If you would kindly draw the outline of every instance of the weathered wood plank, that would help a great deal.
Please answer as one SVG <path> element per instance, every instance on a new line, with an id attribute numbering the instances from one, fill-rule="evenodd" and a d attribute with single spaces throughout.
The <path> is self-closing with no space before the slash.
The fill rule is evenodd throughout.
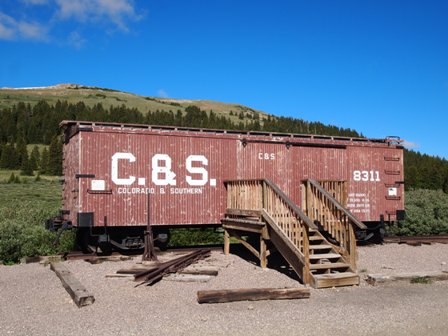
<path id="1" fill-rule="evenodd" d="M 417 279 L 426 279 L 429 281 L 444 281 L 448 280 L 448 271 L 435 271 L 429 272 L 430 271 L 426 272 L 402 273 L 393 275 L 377 274 L 368 274 L 366 280 L 369 284 L 374 285 L 383 284 L 398 281 L 411 281 Z"/>
<path id="2" fill-rule="evenodd" d="M 178 282 L 199 282 L 201 283 L 210 281 L 210 280 L 214 277 L 210 275 L 190 274 L 179 274 L 175 273 L 177 274 L 171 274 L 165 277 L 164 276 L 164 280 Z"/>
<path id="3" fill-rule="evenodd" d="M 218 276 L 219 269 L 215 267 L 189 267 L 184 269 L 179 272 L 181 274 L 200 275 Z"/>
<path id="4" fill-rule="evenodd" d="M 225 255 L 229 255 L 230 251 L 230 238 L 229 233 L 228 231 L 224 229 L 224 253 Z"/>
<path id="5" fill-rule="evenodd" d="M 61 263 L 51 263 L 50 266 L 51 270 L 54 271 L 61 281 L 64 287 L 78 307 L 82 307 L 88 305 L 93 304 L 95 300 L 93 295 L 88 292 L 88 291 L 65 266 Z"/>
<path id="6" fill-rule="evenodd" d="M 205 290 L 197 292 L 197 299 L 199 303 L 221 303 L 239 301 L 275 300 L 288 299 L 301 299 L 310 297 L 310 289 L 306 288 L 253 288 L 251 289 L 240 289 L 218 290 Z"/>
<path id="7" fill-rule="evenodd" d="M 259 210 L 243 209 L 239 209 L 228 208 L 225 212 L 226 215 L 240 216 L 245 217 L 258 217 L 260 216 L 260 212 Z"/>
<path id="8" fill-rule="evenodd" d="M 224 229 L 228 228 L 236 230 L 246 231 L 250 232 L 261 233 L 265 225 L 262 222 L 246 220 L 231 218 L 225 218 L 221 220 Z"/>

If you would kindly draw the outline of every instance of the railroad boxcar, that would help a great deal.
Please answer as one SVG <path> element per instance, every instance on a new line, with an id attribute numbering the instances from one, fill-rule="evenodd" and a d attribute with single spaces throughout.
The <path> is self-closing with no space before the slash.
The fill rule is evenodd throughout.
<path id="1" fill-rule="evenodd" d="M 168 229 L 174 227 L 219 226 L 226 208 L 226 189 L 223 181 L 242 179 L 271 179 L 296 205 L 301 206 L 303 199 L 304 181 L 311 178 L 322 183 L 337 183 L 343 186 L 345 192 L 339 201 L 370 228 L 378 230 L 382 223 L 401 219 L 404 215 L 403 149 L 398 138 L 372 139 L 335 136 L 310 135 L 192 128 L 74 121 L 64 121 L 60 124 L 64 134 L 63 161 L 63 208 L 60 221 L 78 228 L 80 242 L 93 245 L 109 244 L 122 249 L 137 248 L 143 245 L 143 232 L 149 220 L 159 241 L 166 241 Z"/>

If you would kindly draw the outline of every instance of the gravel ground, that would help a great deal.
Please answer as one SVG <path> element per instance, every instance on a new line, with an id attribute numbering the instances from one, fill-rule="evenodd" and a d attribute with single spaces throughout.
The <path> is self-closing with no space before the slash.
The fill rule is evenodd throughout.
<path id="1" fill-rule="evenodd" d="M 162 281 L 152 287 L 141 286 L 134 289 L 135 282 L 122 278 L 106 278 L 107 274 L 115 273 L 117 269 L 134 266 L 138 261 L 138 257 L 127 261 L 109 262 L 93 265 L 83 261 L 70 261 L 64 263 L 96 298 L 94 305 L 79 308 L 74 304 L 56 276 L 47 266 L 32 264 L 12 266 L 0 266 L 0 335 L 237 335 L 380 335 L 448 335 L 448 281 L 425 284 L 398 283 L 391 285 L 374 287 L 363 284 L 362 286 L 320 290 L 311 289 L 311 299 L 272 301 L 240 302 L 201 305 L 196 302 L 196 291 L 203 289 L 218 289 L 260 287 L 301 287 L 298 282 L 272 269 L 263 270 L 235 255 L 225 256 L 219 252 L 213 252 L 211 257 L 202 263 L 219 268 L 219 275 L 207 283 L 191 283 Z M 448 245 L 424 245 L 419 247 L 392 244 L 379 246 L 359 248 L 359 269 L 371 273 L 384 273 L 441 270 L 448 258 Z"/>

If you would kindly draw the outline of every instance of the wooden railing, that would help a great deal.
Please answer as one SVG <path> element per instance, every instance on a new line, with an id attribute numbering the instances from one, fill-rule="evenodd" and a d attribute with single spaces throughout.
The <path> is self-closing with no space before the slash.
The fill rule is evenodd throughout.
<path id="1" fill-rule="evenodd" d="M 309 252 L 309 229 L 317 229 L 313 222 L 303 213 L 301 209 L 288 198 L 275 184 L 268 180 L 262 179 L 257 180 L 245 180 L 229 181 L 225 182 L 227 190 L 227 200 L 228 208 L 232 209 L 249 210 L 260 210 L 264 221 L 269 224 L 271 232 L 271 239 L 280 251 L 299 275 L 305 283 L 309 283 L 311 275 L 310 271 Z"/>
<path id="2" fill-rule="evenodd" d="M 355 226 L 361 229 L 366 229 L 366 226 L 358 220 L 337 200 L 315 180 L 310 179 L 306 181 L 306 199 L 304 208 L 307 215 L 311 220 L 321 225 L 323 230 L 328 234 L 337 242 L 334 247 L 351 266 L 353 270 L 356 270 L 356 240 L 354 230 Z"/>

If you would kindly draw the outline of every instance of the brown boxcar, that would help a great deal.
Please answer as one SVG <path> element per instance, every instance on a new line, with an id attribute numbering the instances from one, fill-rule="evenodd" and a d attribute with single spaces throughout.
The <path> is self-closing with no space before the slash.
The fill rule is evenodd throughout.
<path id="1" fill-rule="evenodd" d="M 111 236 L 115 246 L 134 247 L 141 243 L 138 238 L 149 220 L 156 229 L 178 226 L 207 225 L 218 225 L 223 217 L 226 206 L 225 180 L 266 178 L 271 180 L 297 204 L 301 207 L 303 183 L 309 177 L 319 181 L 345 181 L 346 199 L 341 201 L 357 218 L 372 227 L 383 221 L 393 221 L 404 215 L 403 149 L 398 138 L 373 139 L 310 135 L 185 128 L 181 127 L 137 125 L 69 121 L 65 121 L 60 124 L 65 133 L 63 169 L 64 176 L 63 203 L 64 220 L 77 227 L 89 228 L 91 234 L 109 232 L 108 236 L 99 239 L 108 240 Z M 148 202 L 150 206 L 148 217 Z"/>

